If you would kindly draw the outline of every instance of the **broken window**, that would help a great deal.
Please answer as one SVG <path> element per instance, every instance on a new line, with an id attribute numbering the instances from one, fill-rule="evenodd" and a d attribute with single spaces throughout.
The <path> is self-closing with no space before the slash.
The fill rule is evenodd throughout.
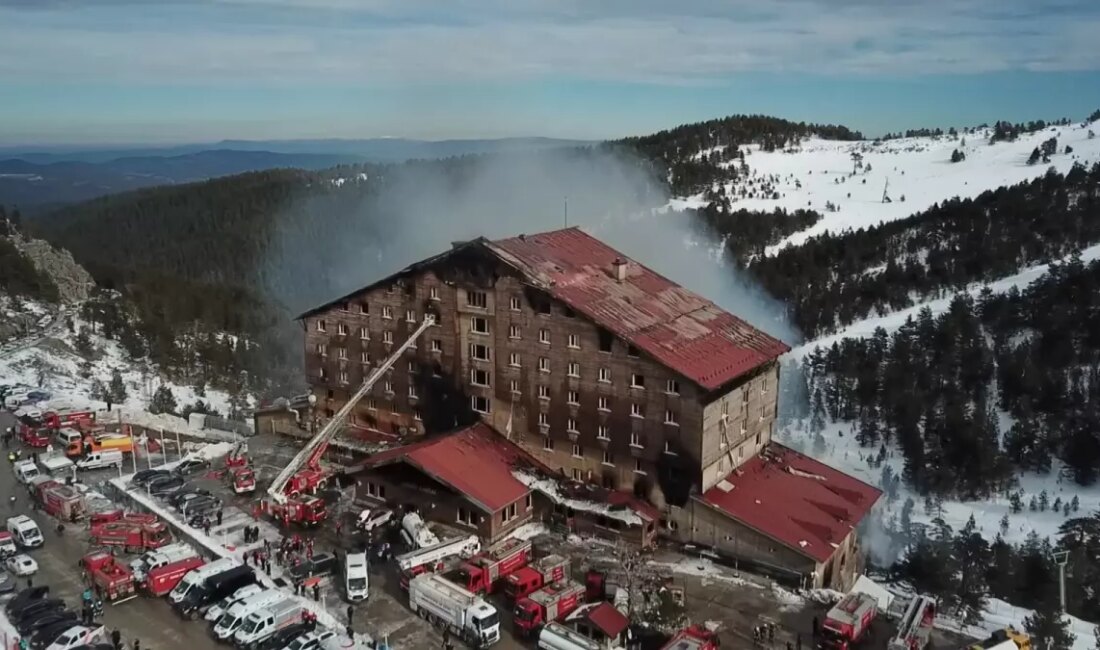
<path id="1" fill-rule="evenodd" d="M 612 352 L 614 336 L 608 331 L 600 327 L 598 331 L 599 347 L 600 352 L 608 353 Z"/>
<path id="2" fill-rule="evenodd" d="M 490 403 L 488 398 L 480 396 L 471 396 L 471 409 L 479 413 L 486 414 L 490 413 Z"/>
<path id="3" fill-rule="evenodd" d="M 483 361 L 489 361 L 490 355 L 488 346 L 480 344 L 470 344 L 470 355 L 474 360 Z"/>
<path id="4" fill-rule="evenodd" d="M 471 332 L 478 334 L 489 334 L 489 329 L 488 320 L 483 317 L 471 317 Z"/>
<path id="5" fill-rule="evenodd" d="M 485 292 L 477 291 L 467 291 L 466 294 L 468 306 L 485 309 L 487 306 L 487 296 Z"/>
<path id="6" fill-rule="evenodd" d="M 474 368 L 475 369 L 471 369 L 471 384 L 479 386 L 489 386 L 489 374 L 486 370 Z"/>

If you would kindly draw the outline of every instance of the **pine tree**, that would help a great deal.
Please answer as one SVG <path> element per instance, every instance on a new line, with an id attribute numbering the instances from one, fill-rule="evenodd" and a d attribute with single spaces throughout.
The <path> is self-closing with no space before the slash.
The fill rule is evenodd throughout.
<path id="1" fill-rule="evenodd" d="M 177 407 L 177 402 L 171 390 L 168 386 L 161 384 L 154 393 L 148 407 L 149 412 L 156 414 L 165 413 L 173 414 Z"/>
<path id="2" fill-rule="evenodd" d="M 999 527 L 1001 535 L 1007 534 L 1010 524 L 1008 513 L 1005 513 L 1001 518 Z"/>
<path id="3" fill-rule="evenodd" d="M 92 342 L 89 334 L 86 328 L 80 327 L 73 340 L 74 349 L 83 357 L 90 357 L 94 350 Z"/>
<path id="4" fill-rule="evenodd" d="M 1048 508 L 1050 504 L 1048 494 L 1046 490 L 1042 490 L 1039 496 L 1039 512 L 1045 512 Z"/>
<path id="5" fill-rule="evenodd" d="M 1069 631 L 1068 619 L 1064 618 L 1060 610 L 1057 596 L 1040 599 L 1032 615 L 1024 619 L 1024 626 L 1032 638 L 1032 646 L 1038 650 L 1068 650 L 1072 648 L 1076 636 Z"/>
<path id="6" fill-rule="evenodd" d="M 108 396 L 108 392 L 103 382 L 98 379 L 92 381 L 89 394 L 90 398 L 97 401 L 106 401 Z"/>
<path id="7" fill-rule="evenodd" d="M 1080 503 L 1078 496 L 1075 495 L 1072 500 L 1070 504 L 1073 512 L 1078 512 Z"/>
<path id="8" fill-rule="evenodd" d="M 1033 165 L 1040 161 L 1041 155 L 1042 155 L 1038 147 L 1035 147 L 1027 160 L 1027 165 Z"/>
<path id="9" fill-rule="evenodd" d="M 1056 497 L 1052 505 L 1052 510 L 1056 512 L 1060 511 L 1062 508 L 1062 501 L 1060 497 Z"/>
<path id="10" fill-rule="evenodd" d="M 116 369 L 112 371 L 112 376 L 109 383 L 107 394 L 110 401 L 117 404 L 125 402 L 127 398 L 127 392 L 120 370 Z"/>
<path id="11" fill-rule="evenodd" d="M 1023 507 L 1022 502 L 1022 494 L 1018 491 L 1014 491 L 1009 494 L 1010 506 L 1012 513 L 1017 514 L 1021 512 Z"/>
<path id="12" fill-rule="evenodd" d="M 1029 502 L 1029 510 L 1033 512 L 1038 511 L 1038 501 L 1033 494 Z"/>
<path id="13" fill-rule="evenodd" d="M 951 158 L 951 163 L 957 163 L 965 160 L 965 154 L 956 148 L 952 153 Z"/>

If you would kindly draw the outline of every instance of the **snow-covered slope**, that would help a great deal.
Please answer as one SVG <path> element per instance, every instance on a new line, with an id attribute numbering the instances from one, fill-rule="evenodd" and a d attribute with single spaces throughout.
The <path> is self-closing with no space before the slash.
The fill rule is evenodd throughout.
<path id="1" fill-rule="evenodd" d="M 96 355 L 90 366 L 90 373 L 84 378 L 84 360 L 74 349 L 75 332 L 84 327 L 91 331 L 90 324 L 70 315 L 74 324 L 74 332 L 63 326 L 51 328 L 44 339 L 36 336 L 25 345 L 12 345 L 0 351 L 0 382 L 38 386 L 52 393 L 52 399 L 43 404 L 44 409 L 65 407 L 105 409 L 107 404 L 90 398 L 93 381 L 98 380 L 108 386 L 114 369 L 118 369 L 126 386 L 127 400 L 119 406 L 133 414 L 146 414 L 150 398 L 158 386 L 165 385 L 171 389 L 179 409 L 200 399 L 223 415 L 229 411 L 229 395 L 223 391 L 207 388 L 202 396 L 197 395 L 193 387 L 170 382 L 159 378 L 152 372 L 143 377 L 141 366 L 129 360 L 121 345 L 96 334 L 90 336 Z M 26 308 L 45 313 L 50 311 L 47 307 L 27 304 Z M 175 417 L 174 428 L 185 427 L 185 422 Z M 58 318 L 63 322 L 66 316 Z"/>
<path id="2" fill-rule="evenodd" d="M 863 227 L 904 218 L 952 197 L 972 198 L 985 191 L 1039 177 L 1052 167 L 1066 173 L 1074 163 L 1091 164 L 1100 161 L 1100 136 L 1089 139 L 1089 131 L 1100 132 L 1100 123 L 1064 125 L 1022 135 L 1015 141 L 989 144 L 990 129 L 982 129 L 956 136 L 900 138 L 876 143 L 872 141 L 843 142 L 810 138 L 793 150 L 765 152 L 756 147 L 744 147 L 750 174 L 724 186 L 735 210 L 814 209 L 825 217 L 811 228 L 795 233 L 767 251 L 769 255 L 786 246 L 800 244 L 813 235 Z M 1031 152 L 1049 138 L 1057 138 L 1058 152 L 1048 163 L 1026 164 Z M 673 208 L 698 207 L 707 204 L 701 195 L 671 201 Z M 959 163 L 951 163 L 952 152 L 957 149 L 967 157 Z M 857 171 L 853 153 L 862 155 L 862 168 Z M 887 185 L 891 203 L 882 202 Z M 836 211 L 826 211 L 827 202 L 836 205 Z M 1064 154 L 1066 145 L 1072 147 L 1072 154 Z M 741 198 L 743 188 L 751 195 Z"/>
<path id="3" fill-rule="evenodd" d="M 973 515 L 983 536 L 991 540 L 1000 532 L 1000 520 L 1007 513 L 1011 524 L 1003 536 L 1010 542 L 1021 543 L 1032 531 L 1043 537 L 1056 537 L 1060 525 L 1066 521 L 1065 514 L 1053 511 L 1031 512 L 1026 506 L 1021 513 L 1012 514 L 1009 499 L 1000 497 L 972 502 L 944 501 L 942 513 L 924 513 L 922 496 L 902 484 L 894 501 L 880 501 L 881 515 L 879 520 L 885 522 L 898 514 L 907 498 L 913 498 L 917 505 L 911 519 L 918 523 L 929 523 L 937 515 L 956 530 L 962 528 Z M 882 467 L 872 468 L 869 461 L 879 450 L 861 447 L 856 439 L 854 423 L 830 422 L 821 433 L 824 445 L 816 444 L 807 421 L 799 421 L 780 430 L 776 437 L 782 442 L 801 450 L 830 465 L 881 488 Z M 878 326 L 891 333 L 926 306 L 935 314 L 943 313 L 950 305 L 951 297 L 927 301 L 907 309 L 854 323 L 839 333 L 816 339 L 794 349 L 789 354 L 789 358 L 800 359 L 819 346 L 829 346 L 844 338 L 870 337 Z M 1079 500 L 1078 516 L 1100 511 L 1100 484 L 1086 488 L 1059 479 L 1057 463 L 1049 475 L 1023 473 L 1017 476 L 1025 503 L 1045 490 L 1051 502 L 1058 498 L 1065 502 L 1077 496 Z M 1023 288 L 1047 273 L 1048 265 L 1044 264 L 1023 269 L 1018 273 L 987 285 L 975 284 L 967 289 L 975 296 L 986 286 L 998 294 L 1014 287 Z M 897 476 L 902 475 L 904 461 L 899 452 L 891 451 L 885 461 Z M 1086 262 L 1100 258 L 1100 244 L 1082 250 L 1082 259 Z M 1011 422 L 1002 422 L 1002 431 L 1011 426 Z M 1012 420 L 1007 414 L 1002 414 L 1002 420 Z"/>

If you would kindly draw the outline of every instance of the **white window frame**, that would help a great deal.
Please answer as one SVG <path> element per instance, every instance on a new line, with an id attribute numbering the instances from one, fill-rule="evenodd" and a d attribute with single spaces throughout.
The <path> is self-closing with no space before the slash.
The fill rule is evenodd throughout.
<path id="1" fill-rule="evenodd" d="M 327 345 L 324 343 L 317 343 L 316 346 L 316 353 L 323 357 L 327 357 Z"/>
<path id="2" fill-rule="evenodd" d="M 631 417 L 638 418 L 644 418 L 644 410 L 642 404 L 635 402 L 631 402 Z"/>
<path id="3" fill-rule="evenodd" d="M 472 316 L 470 323 L 470 330 L 471 334 L 486 335 L 490 334 L 490 327 L 488 318 L 481 316 Z M 477 327 L 479 323 L 485 326 L 483 330 Z"/>
<path id="4" fill-rule="evenodd" d="M 597 439 L 604 440 L 610 440 L 610 427 L 606 425 L 599 425 L 597 429 Z"/>
<path id="5" fill-rule="evenodd" d="M 370 341 L 370 336 L 369 329 L 363 325 L 359 329 L 359 340 L 365 340 Z"/>
<path id="6" fill-rule="evenodd" d="M 610 368 L 600 367 L 598 375 L 598 382 L 611 384 L 611 378 L 612 376 Z"/>
<path id="7" fill-rule="evenodd" d="M 439 301 L 440 299 L 439 294 L 438 287 L 432 285 L 429 289 L 429 299 L 435 301 Z"/>
<path id="8" fill-rule="evenodd" d="M 418 323 L 415 310 L 406 310 L 406 317 L 405 319 L 407 323 Z"/>
<path id="9" fill-rule="evenodd" d="M 521 367 L 521 357 L 518 353 L 513 352 L 509 354 L 509 366 L 517 368 Z"/>
<path id="10" fill-rule="evenodd" d="M 634 473 L 641 475 L 647 475 L 647 472 L 643 468 L 643 461 L 640 459 L 635 459 L 635 466 Z"/>
<path id="11" fill-rule="evenodd" d="M 601 464 L 607 466 L 614 467 L 614 457 L 613 453 L 609 450 L 604 450 L 603 452 Z"/>
<path id="12" fill-rule="evenodd" d="M 470 368 L 470 379 L 471 385 L 483 387 L 490 387 L 489 371 L 487 370 L 476 368 Z M 484 382 L 478 381 L 478 376 L 480 373 L 484 378 Z"/>
<path id="13" fill-rule="evenodd" d="M 340 360 L 347 360 L 347 348 L 341 347 L 337 349 L 337 358 Z"/>
<path id="14" fill-rule="evenodd" d="M 579 336 L 576 334 L 568 334 L 568 340 L 567 347 L 574 349 L 580 349 L 579 340 Z"/>
<path id="15" fill-rule="evenodd" d="M 666 394 L 671 395 L 680 395 L 679 386 L 679 381 L 675 379 L 667 379 L 666 382 Z"/>
<path id="16" fill-rule="evenodd" d="M 327 327 L 325 319 L 318 319 L 316 322 L 316 330 L 320 332 L 327 332 Z"/>
<path id="17" fill-rule="evenodd" d="M 610 412 L 610 398 L 605 396 L 599 396 L 597 404 L 597 410 L 603 412 Z"/>
<path id="18" fill-rule="evenodd" d="M 572 447 L 571 454 L 573 458 L 583 458 L 583 447 L 579 444 L 573 444 Z"/>
<path id="19" fill-rule="evenodd" d="M 678 417 L 678 413 L 671 409 L 665 409 L 665 417 L 664 424 L 674 426 L 679 426 Z"/>
<path id="20" fill-rule="evenodd" d="M 631 382 L 630 386 L 632 389 L 645 390 L 645 375 L 638 373 L 631 373 Z"/>
<path id="21" fill-rule="evenodd" d="M 577 423 L 576 419 L 572 418 L 568 418 L 566 428 L 567 432 L 574 433 L 578 433 L 579 431 L 577 428 Z"/>
<path id="22" fill-rule="evenodd" d="M 518 380 L 510 380 L 510 392 L 514 394 L 520 394 L 520 385 Z"/>
<path id="23" fill-rule="evenodd" d="M 517 325 L 509 325 L 509 339 L 516 340 L 521 340 L 521 328 Z"/>
<path id="24" fill-rule="evenodd" d="M 346 323 L 340 322 L 337 325 L 337 334 L 341 336 L 346 336 L 348 333 L 348 328 Z"/>
<path id="25" fill-rule="evenodd" d="M 383 343 L 389 344 L 393 344 L 393 332 L 388 330 L 383 332 Z"/>
<path id="26" fill-rule="evenodd" d="M 549 345 L 551 342 L 551 337 L 550 330 L 546 328 L 539 328 L 539 342 L 542 344 Z"/>
<path id="27" fill-rule="evenodd" d="M 488 362 L 491 360 L 491 351 L 488 345 L 472 343 L 471 342 L 469 352 L 470 358 L 475 361 Z M 477 352 L 479 348 L 484 350 L 484 356 L 478 356 Z"/>
<path id="28" fill-rule="evenodd" d="M 361 351 L 360 358 L 360 363 L 365 364 L 370 364 L 370 357 L 369 352 L 364 350 L 365 351 Z"/>
<path id="29" fill-rule="evenodd" d="M 410 382 L 408 386 L 407 395 L 410 398 L 418 399 L 418 396 L 415 383 Z"/>
<path id="30" fill-rule="evenodd" d="M 567 392 L 567 404 L 572 405 L 579 405 L 580 393 L 579 391 L 571 390 Z"/>
<path id="31" fill-rule="evenodd" d="M 339 373 L 339 381 L 341 384 L 345 384 L 349 383 L 349 376 L 347 370 L 341 370 Z"/>
<path id="32" fill-rule="evenodd" d="M 512 296 L 510 299 L 510 311 L 521 311 L 522 305 L 520 298 L 516 296 Z"/>
<path id="33" fill-rule="evenodd" d="M 538 386 L 537 393 L 538 399 L 544 400 L 548 400 L 551 398 L 550 394 L 550 390 L 548 386 L 540 384 Z"/>
<path id="34" fill-rule="evenodd" d="M 542 447 L 544 451 L 553 451 L 554 449 L 553 438 L 547 436 L 543 438 L 543 447 Z"/>
<path id="35" fill-rule="evenodd" d="M 580 378 L 580 364 L 577 362 L 569 362 L 567 368 L 567 376 L 575 378 Z"/>
<path id="36" fill-rule="evenodd" d="M 544 412 L 539 412 L 537 420 L 539 426 L 549 426 L 548 414 Z"/>
<path id="37" fill-rule="evenodd" d="M 392 306 L 382 306 L 382 319 L 388 320 L 392 320 L 393 316 L 392 315 Z"/>
<path id="38" fill-rule="evenodd" d="M 466 290 L 466 302 L 467 306 L 480 309 L 487 309 L 487 293 L 483 291 Z"/>
<path id="39" fill-rule="evenodd" d="M 640 433 L 636 432 L 631 432 L 629 446 L 638 448 L 640 449 L 645 447 L 642 443 L 642 438 Z"/>
<path id="40" fill-rule="evenodd" d="M 431 352 L 442 352 L 442 341 L 439 339 L 431 339 Z"/>
<path id="41" fill-rule="evenodd" d="M 539 372 L 546 373 L 551 373 L 550 360 L 548 357 L 539 357 L 538 368 Z"/>
<path id="42" fill-rule="evenodd" d="M 489 398 L 475 395 L 471 397 L 470 405 L 472 410 L 481 414 L 491 414 L 491 402 Z M 478 401 L 483 401 L 485 406 L 484 411 L 478 408 Z"/>

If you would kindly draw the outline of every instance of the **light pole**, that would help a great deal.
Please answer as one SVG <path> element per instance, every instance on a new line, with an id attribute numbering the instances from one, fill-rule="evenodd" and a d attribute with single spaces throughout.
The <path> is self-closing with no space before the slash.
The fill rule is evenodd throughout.
<path id="1" fill-rule="evenodd" d="M 1069 551 L 1053 551 L 1053 557 L 1059 568 L 1059 582 L 1060 610 L 1062 614 L 1066 613 L 1065 569 L 1068 562 Z"/>

